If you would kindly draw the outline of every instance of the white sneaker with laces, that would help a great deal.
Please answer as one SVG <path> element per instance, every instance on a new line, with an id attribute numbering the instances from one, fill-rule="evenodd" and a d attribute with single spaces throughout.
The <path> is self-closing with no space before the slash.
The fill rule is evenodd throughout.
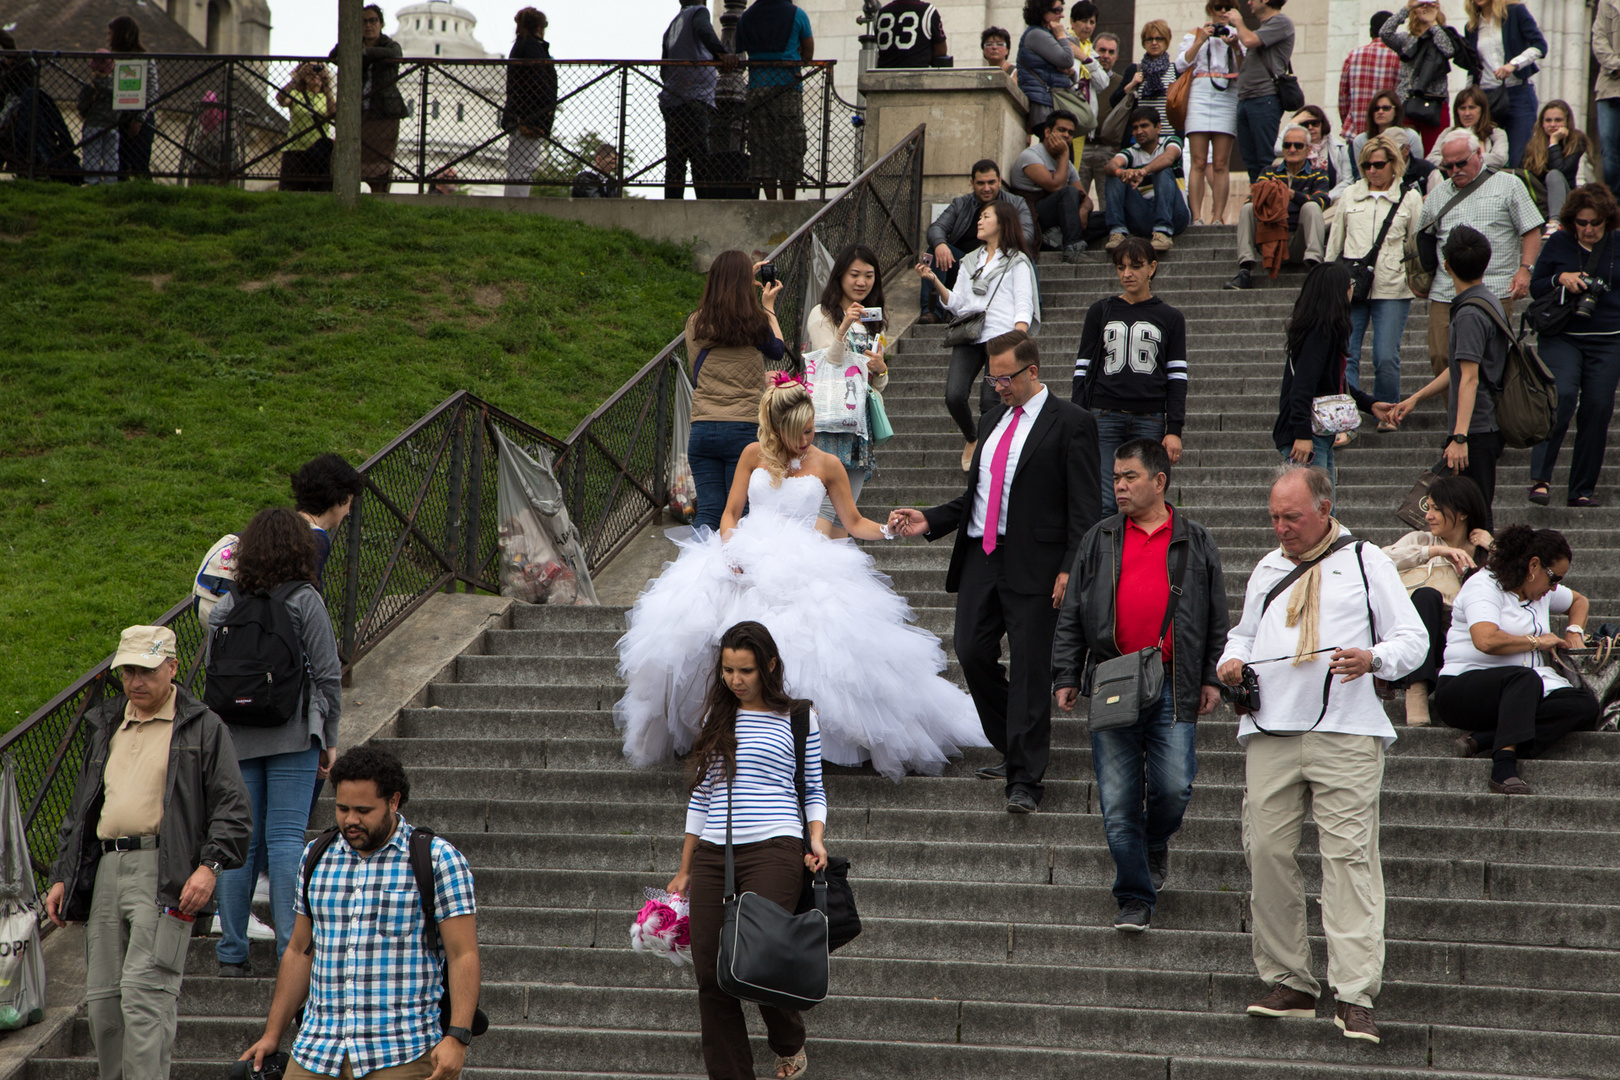
<path id="1" fill-rule="evenodd" d="M 254 914 L 250 914 L 246 934 L 249 940 L 268 941 L 274 941 L 276 936 L 275 930 L 261 920 Z"/>

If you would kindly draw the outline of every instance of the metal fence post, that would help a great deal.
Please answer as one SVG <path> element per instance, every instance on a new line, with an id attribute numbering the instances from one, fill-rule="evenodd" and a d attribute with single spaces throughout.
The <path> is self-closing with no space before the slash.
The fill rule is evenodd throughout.
<path id="1" fill-rule="evenodd" d="M 37 148 L 39 144 L 38 131 L 39 117 L 40 79 L 41 67 L 37 58 L 38 54 L 31 51 L 30 56 L 33 61 L 33 87 L 34 93 L 31 100 L 31 118 L 28 132 L 29 144 L 26 149 L 28 156 L 28 179 L 32 180 L 36 178 L 37 168 Z"/>
<path id="2" fill-rule="evenodd" d="M 346 666 L 343 678 L 344 685 L 348 685 L 350 677 L 347 665 L 351 664 L 355 653 L 359 601 L 358 594 L 361 559 L 365 493 L 363 489 L 353 500 L 348 518 L 348 543 L 346 577 L 341 615 L 341 658 Z"/>
<path id="3" fill-rule="evenodd" d="M 418 137 L 417 170 L 418 195 L 425 193 L 428 103 L 430 66 L 423 61 L 421 79 L 421 89 L 418 105 Z"/>
<path id="4" fill-rule="evenodd" d="M 222 125 L 224 134 L 223 139 L 223 148 L 219 171 L 219 181 L 223 184 L 232 182 L 235 158 L 235 144 L 233 102 L 233 89 L 235 65 L 234 61 L 227 59 L 224 63 L 225 84 L 223 90 L 224 119 Z"/>
<path id="5" fill-rule="evenodd" d="M 446 569 L 454 576 L 459 563 L 460 531 L 462 512 L 463 459 L 466 452 L 465 405 L 457 409 L 452 421 L 453 429 L 449 468 L 444 545 L 444 549 L 448 565 Z M 456 582 L 453 576 L 445 585 L 445 592 L 455 592 Z"/>
<path id="6" fill-rule="evenodd" d="M 830 132 L 833 99 L 831 69 L 822 67 L 823 93 L 821 156 L 820 178 L 821 197 L 824 201 L 827 197 L 828 177 L 830 163 Z M 858 160 L 854 167 L 856 172 L 861 171 Z"/>
<path id="7" fill-rule="evenodd" d="M 618 132 L 616 146 L 616 177 L 619 193 L 623 193 L 623 186 L 626 144 L 628 81 L 629 65 L 621 65 L 619 69 L 620 79 Z"/>
<path id="8" fill-rule="evenodd" d="M 481 529 L 483 511 L 484 461 L 488 421 L 484 411 L 481 407 L 474 415 L 474 429 L 471 436 L 471 458 L 468 476 L 464 536 L 461 563 L 469 589 L 475 588 L 474 582 L 479 568 Z"/>

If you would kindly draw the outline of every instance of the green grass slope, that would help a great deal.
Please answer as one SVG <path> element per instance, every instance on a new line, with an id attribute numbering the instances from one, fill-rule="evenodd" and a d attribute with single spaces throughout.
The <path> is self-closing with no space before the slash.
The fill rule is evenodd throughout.
<path id="1" fill-rule="evenodd" d="M 702 290 L 687 253 L 674 246 L 540 216 L 402 206 L 363 200 L 358 212 L 342 213 L 328 197 L 135 184 L 83 189 L 0 183 L 0 625 L 0 731 L 19 721 L 111 650 L 122 627 L 157 615 L 182 596 L 207 545 L 265 505 L 289 503 L 287 476 L 300 462 L 329 449 L 360 462 L 449 394 L 466 388 L 560 438 L 674 336 Z"/>

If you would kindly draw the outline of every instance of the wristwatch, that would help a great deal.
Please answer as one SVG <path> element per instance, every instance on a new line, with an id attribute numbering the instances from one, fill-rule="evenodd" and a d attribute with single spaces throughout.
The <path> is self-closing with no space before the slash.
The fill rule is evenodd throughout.
<path id="1" fill-rule="evenodd" d="M 210 870 L 216 879 L 223 873 L 223 864 L 216 860 L 203 860 L 200 865 Z"/>
<path id="2" fill-rule="evenodd" d="M 1468 442 L 1468 435 L 1464 434 L 1453 434 L 1448 437 L 1446 445 L 1454 443 L 1466 446 Z"/>
<path id="3" fill-rule="evenodd" d="M 1584 638 L 1584 628 L 1578 624 L 1571 624 L 1566 627 L 1565 634 L 1574 633 L 1580 635 Z"/>
<path id="4" fill-rule="evenodd" d="M 464 1046 L 470 1045 L 472 1035 L 469 1029 L 465 1027 L 455 1026 L 449 1026 L 444 1029 L 444 1036 L 454 1038 L 461 1042 Z"/>
<path id="5" fill-rule="evenodd" d="M 1377 673 L 1383 668 L 1383 658 L 1374 653 L 1370 665 L 1370 672 Z"/>

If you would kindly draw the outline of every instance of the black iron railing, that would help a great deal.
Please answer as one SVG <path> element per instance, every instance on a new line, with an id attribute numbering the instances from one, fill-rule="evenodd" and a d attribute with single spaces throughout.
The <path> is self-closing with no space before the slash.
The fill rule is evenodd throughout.
<path id="1" fill-rule="evenodd" d="M 780 120 L 783 103 L 795 105 L 806 145 L 793 186 L 822 196 L 851 182 L 860 171 L 863 130 L 855 108 L 839 98 L 833 87 L 834 61 L 721 65 L 687 62 L 586 60 L 525 63 L 499 59 L 410 58 L 374 68 L 361 135 L 363 178 L 415 186 L 420 193 L 433 184 L 533 185 L 533 194 L 567 194 L 582 172 L 600 169 L 595 150 L 604 142 L 619 151 L 606 175 L 620 188 L 665 186 L 666 117 L 658 98 L 667 81 L 688 87 L 694 71 L 717 71 L 712 109 L 703 110 L 711 154 L 694 168 L 693 184 L 713 197 L 754 197 L 747 156 L 769 132 L 749 120 L 757 114 Z M 329 164 L 304 146 L 335 129 L 324 117 L 319 132 L 293 104 L 322 105 L 299 95 L 317 86 L 336 87 L 337 65 L 326 58 L 260 57 L 176 54 L 110 57 L 106 54 L 15 52 L 0 57 L 0 95 L 10 107 L 0 127 L 0 169 L 31 179 L 107 181 L 134 175 L 201 185 L 288 181 L 304 187 L 330 184 Z M 118 61 L 146 60 L 157 79 L 145 110 L 109 112 L 111 73 Z M 535 67 L 547 72 L 540 104 L 531 101 Z M 747 90 L 753 77 L 787 84 L 763 92 Z M 126 130 L 137 115 L 147 118 L 141 131 Z M 669 121 L 687 127 L 690 113 Z M 315 82 L 300 76 L 314 68 Z"/>

